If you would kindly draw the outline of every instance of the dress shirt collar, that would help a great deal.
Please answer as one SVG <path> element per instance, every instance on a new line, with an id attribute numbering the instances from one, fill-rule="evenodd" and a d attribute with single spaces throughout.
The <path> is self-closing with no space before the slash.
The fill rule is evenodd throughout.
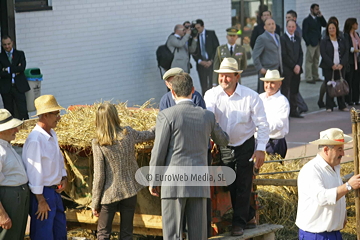
<path id="1" fill-rule="evenodd" d="M 11 145 L 8 141 L 1 139 L 0 140 L 0 145 L 4 146 L 5 147 L 11 147 Z"/>
<path id="2" fill-rule="evenodd" d="M 50 133 L 48 133 L 41 127 L 40 127 L 37 123 L 34 129 L 34 130 L 39 132 L 46 137 L 46 138 L 48 141 L 51 137 L 52 136 L 48 134 Z M 53 132 L 52 128 L 51 130 L 50 130 L 52 134 Z"/>
<path id="3" fill-rule="evenodd" d="M 268 32 L 270 31 L 265 31 L 273 37 L 275 37 L 275 32 L 273 33 Z"/>
<path id="4" fill-rule="evenodd" d="M 310 15 L 315 21 L 316 17 L 317 16 L 315 16 L 310 13 Z"/>
<path id="5" fill-rule="evenodd" d="M 290 40 L 292 36 L 293 37 L 294 37 L 295 40 L 295 33 L 292 35 L 289 34 L 288 31 L 285 31 L 286 34 L 289 38 Z"/>
<path id="6" fill-rule="evenodd" d="M 233 47 L 233 52 L 236 46 L 236 43 L 232 45 L 229 44 L 228 42 L 227 45 L 230 52 L 230 50 L 231 46 Z"/>
<path id="7" fill-rule="evenodd" d="M 201 36 L 202 34 L 205 40 L 206 34 L 206 29 L 204 27 L 203 33 L 202 31 Z"/>
<path id="8" fill-rule="evenodd" d="M 265 97 L 266 95 L 265 99 L 277 98 L 278 97 L 282 95 L 280 89 L 276 92 L 276 93 L 270 96 L 267 95 L 267 93 L 265 93 Z"/>
<path id="9" fill-rule="evenodd" d="M 237 85 L 233 94 L 227 97 L 230 97 L 234 95 L 235 93 L 240 96 L 241 96 L 241 86 L 238 82 Z M 223 89 L 221 86 L 222 85 L 217 85 L 219 86 L 215 87 L 216 93 L 216 95 L 221 93 L 227 95 L 227 94 Z"/>
<path id="10" fill-rule="evenodd" d="M 8 56 L 9 53 L 13 54 L 14 49 L 13 48 L 9 51 L 11 52 L 7 52 L 5 51 Z"/>
<path id="11" fill-rule="evenodd" d="M 321 168 L 322 167 L 324 169 L 330 170 L 338 172 L 340 169 L 340 164 L 335 166 L 334 169 L 330 166 L 320 154 L 317 154 L 316 158 L 315 159 Z"/>
<path id="12" fill-rule="evenodd" d="M 183 38 L 181 36 L 175 33 L 174 36 L 178 38 Z"/>
<path id="13" fill-rule="evenodd" d="M 176 104 L 178 104 L 182 102 L 193 102 L 192 99 L 182 99 L 180 100 L 175 100 Z"/>

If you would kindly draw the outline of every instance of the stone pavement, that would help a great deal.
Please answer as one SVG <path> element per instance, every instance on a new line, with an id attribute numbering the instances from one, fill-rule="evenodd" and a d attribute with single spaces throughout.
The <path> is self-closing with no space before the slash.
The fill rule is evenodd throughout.
<path id="1" fill-rule="evenodd" d="M 301 119 L 297 118 L 290 118 L 290 128 L 289 133 L 286 138 L 288 145 L 288 150 L 286 158 L 295 158 L 297 157 L 315 155 L 317 152 L 317 145 L 308 144 L 308 142 L 319 138 L 319 132 L 326 129 L 334 127 L 342 129 L 347 134 L 351 136 L 352 132 L 350 114 L 349 112 L 342 112 L 335 109 L 330 113 L 326 112 L 325 109 L 318 109 L 317 103 L 320 87 L 323 82 L 316 82 L 316 84 L 309 84 L 304 81 L 301 81 L 300 86 L 300 92 L 308 106 L 309 110 L 306 114 L 303 114 L 304 118 Z M 255 90 L 257 86 L 257 76 L 248 76 L 241 79 L 243 85 Z M 343 161 L 352 159 L 353 154 L 352 149 L 345 152 L 347 156 L 343 158 Z M 345 148 L 351 148 L 353 144 L 347 144 Z"/>

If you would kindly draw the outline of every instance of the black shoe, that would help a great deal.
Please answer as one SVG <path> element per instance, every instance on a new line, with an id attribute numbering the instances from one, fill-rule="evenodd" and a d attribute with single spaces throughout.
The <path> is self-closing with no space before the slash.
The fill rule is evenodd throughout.
<path id="1" fill-rule="evenodd" d="M 232 228 L 231 235 L 234 236 L 240 236 L 244 234 L 244 232 L 243 228 L 242 228 L 239 226 L 233 226 Z"/>
<path id="2" fill-rule="evenodd" d="M 290 113 L 290 117 L 297 118 L 304 118 L 304 117 L 300 115 L 300 114 L 296 112 L 297 113 Z"/>
<path id="3" fill-rule="evenodd" d="M 323 80 L 319 78 L 315 80 L 314 81 L 322 82 Z"/>
<path id="4" fill-rule="evenodd" d="M 320 109 L 323 108 L 325 108 L 325 106 L 324 102 L 319 100 L 317 103 Z"/>
<path id="5" fill-rule="evenodd" d="M 360 105 L 360 103 L 358 102 L 353 103 L 356 105 Z"/>
<path id="6" fill-rule="evenodd" d="M 299 114 L 305 113 L 309 110 L 299 110 Z"/>
<path id="7" fill-rule="evenodd" d="M 349 102 L 347 103 L 349 106 L 353 106 L 355 104 L 353 102 Z"/>
<path id="8" fill-rule="evenodd" d="M 312 84 L 316 84 L 316 81 L 312 80 L 307 80 L 306 83 Z"/>

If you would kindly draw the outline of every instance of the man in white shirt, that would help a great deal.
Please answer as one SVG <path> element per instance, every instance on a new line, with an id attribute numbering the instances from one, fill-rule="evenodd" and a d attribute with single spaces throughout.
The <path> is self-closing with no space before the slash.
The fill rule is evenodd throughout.
<path id="1" fill-rule="evenodd" d="M 259 95 L 259 96 L 263 102 L 267 120 L 269 125 L 270 135 L 269 134 L 270 139 L 266 146 L 266 152 L 269 154 L 279 154 L 283 158 L 285 158 L 287 150 L 287 146 L 285 138 L 289 131 L 289 116 L 290 108 L 289 103 L 286 97 L 280 92 L 280 88 L 282 84 L 282 80 L 285 78 L 280 77 L 278 70 L 268 70 L 264 78 L 260 78 L 260 80 L 264 81 L 264 86 L 265 92 Z"/>
<path id="2" fill-rule="evenodd" d="M 27 184 L 28 180 L 22 159 L 11 146 L 10 142 L 15 139 L 16 134 L 18 131 L 18 127 L 23 123 L 20 120 L 13 118 L 9 111 L 5 109 L 0 109 L 0 228 L 0 239 L 3 240 L 9 239 L 14 240 L 23 240 L 24 238 L 25 232 L 29 209 L 29 196 L 30 192 Z"/>
<path id="3" fill-rule="evenodd" d="M 66 222 L 66 218 L 60 193 L 64 190 L 67 184 L 67 174 L 64 165 L 64 160 L 58 144 L 57 136 L 54 130 L 60 118 L 60 110 L 63 109 L 57 102 L 53 95 L 44 95 L 35 99 L 35 105 L 39 119 L 37 124 L 29 135 L 24 145 L 23 150 L 22 158 L 25 165 L 29 181 L 30 189 L 32 193 L 30 197 L 30 214 L 31 218 L 30 233 L 31 239 L 42 240 L 67 240 Z"/>
<path id="4" fill-rule="evenodd" d="M 230 167 L 236 171 L 236 181 L 229 186 L 233 210 L 234 210 L 232 222 L 232 235 L 239 236 L 243 234 L 243 229 L 256 227 L 255 217 L 255 210 L 250 207 L 250 196 L 252 188 L 252 181 L 254 164 L 252 160 L 255 160 L 255 168 L 260 168 L 264 162 L 266 145 L 269 139 L 269 129 L 262 101 L 256 92 L 239 84 L 240 73 L 243 71 L 238 69 L 238 64 L 236 60 L 232 58 L 225 58 L 221 64 L 219 70 L 215 70 L 219 75 L 219 85 L 207 91 L 204 97 L 207 109 L 213 112 L 217 121 L 223 130 L 229 135 L 230 141 L 228 146 L 220 148 L 221 157 L 224 164 Z M 254 134 L 257 130 L 257 145 L 255 148 L 255 143 Z"/>
<path id="5" fill-rule="evenodd" d="M 346 225 L 346 203 L 345 196 L 351 189 L 360 189 L 360 174 L 352 177 L 344 185 L 340 175 L 340 164 L 342 156 L 344 156 L 344 144 L 353 141 L 351 137 L 344 134 L 342 130 L 337 128 L 331 128 L 324 131 L 320 132 L 320 139 L 309 143 L 318 145 L 319 151 L 318 155 L 302 167 L 298 177 L 298 204 L 297 215 L 295 224 L 299 227 L 299 239 L 314 240 L 327 239 L 331 240 L 342 239 L 340 231 Z"/>

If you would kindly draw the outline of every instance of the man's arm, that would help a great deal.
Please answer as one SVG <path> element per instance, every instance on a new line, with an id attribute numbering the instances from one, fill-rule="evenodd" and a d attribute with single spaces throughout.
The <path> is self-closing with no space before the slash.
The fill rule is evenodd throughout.
<path id="1" fill-rule="evenodd" d="M 220 66 L 221 59 L 220 58 L 220 47 L 221 46 L 217 47 L 214 58 L 213 69 L 214 70 L 218 70 Z M 218 85 L 218 73 L 214 72 L 213 73 L 213 85 Z"/>
<path id="2" fill-rule="evenodd" d="M 258 26 L 256 26 L 253 30 L 251 36 L 250 45 L 253 50 L 257 39 L 259 35 L 258 30 Z"/>
<path id="3" fill-rule="evenodd" d="M 348 181 L 348 184 L 355 190 L 360 188 L 360 174 L 352 176 Z M 337 201 L 342 197 L 346 195 L 349 191 L 347 188 L 346 184 L 343 184 L 338 187 L 337 186 L 336 197 L 336 201 Z"/>
<path id="4" fill-rule="evenodd" d="M 242 70 L 246 70 L 247 68 L 247 57 L 245 48 L 242 47 L 242 56 L 243 56 L 241 60 L 241 64 L 240 69 Z"/>
<path id="5" fill-rule="evenodd" d="M 214 60 L 216 53 L 217 48 L 219 45 L 219 41 L 215 33 L 215 31 L 212 31 L 212 52 L 211 50 L 212 55 L 210 56 L 209 57 L 210 60 Z"/>
<path id="6" fill-rule="evenodd" d="M 173 52 L 174 48 L 180 48 L 184 46 L 189 39 L 190 38 L 190 34 L 185 34 L 183 38 L 179 39 L 174 35 L 170 35 L 167 42 L 167 46 L 168 46 L 171 52 Z"/>
<path id="7" fill-rule="evenodd" d="M 25 55 L 23 51 L 20 51 L 16 50 L 16 54 L 19 54 L 20 56 L 19 62 L 15 64 L 12 65 L 16 65 L 11 67 L 10 66 L 10 71 L 11 75 L 13 73 L 17 74 L 22 73 L 25 71 L 26 65 L 26 60 Z"/>
<path id="8" fill-rule="evenodd" d="M 254 65 L 258 73 L 259 72 L 263 69 L 263 67 L 260 60 L 260 56 L 264 50 L 264 40 L 262 36 L 259 36 L 256 40 L 255 48 L 253 50 L 253 59 Z"/>
<path id="9" fill-rule="evenodd" d="M 9 217 L 3 206 L 1 202 L 0 203 L 0 227 L 4 229 L 10 229 L 12 226 L 12 221 Z"/>
<path id="10" fill-rule="evenodd" d="M 307 47 L 310 43 L 308 37 L 308 30 L 309 28 L 308 17 L 304 19 L 302 25 L 302 30 L 303 38 L 305 42 L 305 43 Z"/>
<path id="11" fill-rule="evenodd" d="M 267 114 L 267 119 L 269 126 L 269 130 L 270 132 L 278 130 L 282 130 L 285 124 L 285 122 L 288 122 L 289 120 L 289 116 L 290 108 L 288 100 L 284 97 L 284 101 L 283 101 L 278 105 L 276 110 L 274 109 L 272 109 L 274 112 L 268 116 Z"/>

